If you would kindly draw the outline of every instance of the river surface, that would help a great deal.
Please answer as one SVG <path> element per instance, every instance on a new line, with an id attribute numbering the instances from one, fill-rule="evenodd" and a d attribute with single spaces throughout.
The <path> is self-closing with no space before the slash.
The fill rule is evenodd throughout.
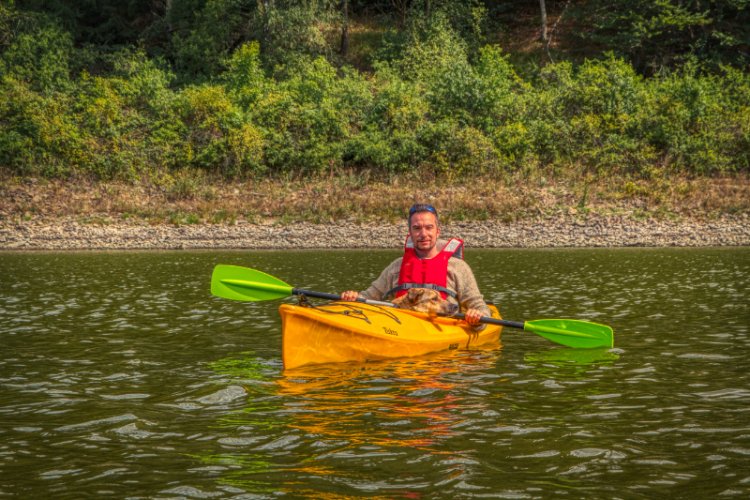
<path id="1" fill-rule="evenodd" d="M 240 303 L 210 296 L 210 272 L 218 262 L 260 269 L 295 286 L 326 292 L 365 287 L 396 254 L 392 251 L 0 253 L 0 496 L 14 498 L 409 498 L 750 498 L 750 249 L 468 250 L 467 256 L 486 298 L 498 304 L 505 318 L 517 321 L 559 317 L 595 320 L 615 328 L 615 349 L 585 351 L 563 348 L 531 333 L 506 328 L 501 346 L 385 362 L 325 366 L 282 372 L 279 301 Z"/>

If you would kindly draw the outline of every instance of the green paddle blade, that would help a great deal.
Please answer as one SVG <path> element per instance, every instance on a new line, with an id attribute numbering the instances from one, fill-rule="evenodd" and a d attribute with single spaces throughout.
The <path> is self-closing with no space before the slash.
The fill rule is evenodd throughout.
<path id="1" fill-rule="evenodd" d="M 292 295 L 293 287 L 274 277 L 260 271 L 239 266 L 229 265 L 217 265 L 214 269 L 211 281 L 211 293 L 216 296 L 239 301 L 262 301 L 283 298 Z"/>
<path id="2" fill-rule="evenodd" d="M 609 363 L 619 359 L 619 355 L 611 351 L 609 347 L 604 348 L 590 348 L 586 349 L 568 348 L 551 349 L 538 352 L 526 353 L 523 358 L 527 362 L 548 363 L 562 366 L 567 365 L 574 365 L 583 366 L 601 363 Z"/>
<path id="3" fill-rule="evenodd" d="M 559 344 L 577 348 L 586 348 L 613 347 L 614 339 L 613 329 L 608 326 L 586 321 L 567 319 L 543 319 L 524 322 L 524 330 L 532 332 Z"/>

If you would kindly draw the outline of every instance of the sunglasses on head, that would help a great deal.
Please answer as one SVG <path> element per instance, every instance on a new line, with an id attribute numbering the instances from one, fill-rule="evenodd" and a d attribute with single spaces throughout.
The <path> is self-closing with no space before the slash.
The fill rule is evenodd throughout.
<path id="1" fill-rule="evenodd" d="M 433 213 L 437 217 L 438 215 L 436 209 L 432 205 L 428 204 L 414 204 L 409 211 L 409 217 L 416 213 L 421 212 L 428 212 Z"/>

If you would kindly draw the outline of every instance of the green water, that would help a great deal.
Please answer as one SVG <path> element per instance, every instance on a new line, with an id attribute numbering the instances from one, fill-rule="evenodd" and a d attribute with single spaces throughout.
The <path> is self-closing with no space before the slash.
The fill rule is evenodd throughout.
<path id="1" fill-rule="evenodd" d="M 365 287 L 396 254 L 392 252 L 201 252 L 0 254 L 0 496 L 23 498 L 271 498 L 284 495 L 296 498 L 679 498 L 748 497 L 750 493 L 750 248 L 739 249 L 501 250 L 467 252 L 483 292 L 511 321 L 571 316 L 614 326 L 615 350 L 586 352 L 563 349 L 533 334 L 507 329 L 500 348 L 362 365 L 326 366 L 285 374 L 281 372 L 279 302 L 239 303 L 209 296 L 209 274 L 217 262 L 258 268 L 297 286 L 328 292 Z"/>

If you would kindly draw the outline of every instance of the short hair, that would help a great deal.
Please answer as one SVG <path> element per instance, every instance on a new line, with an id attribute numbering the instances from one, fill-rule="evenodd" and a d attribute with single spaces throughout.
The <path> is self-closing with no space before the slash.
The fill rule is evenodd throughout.
<path id="1" fill-rule="evenodd" d="M 433 206 L 429 204 L 422 203 L 418 203 L 411 206 L 408 217 L 409 225 L 411 222 L 411 216 L 416 213 L 427 212 L 431 213 L 435 215 L 436 220 L 439 218 L 437 210 Z"/>

